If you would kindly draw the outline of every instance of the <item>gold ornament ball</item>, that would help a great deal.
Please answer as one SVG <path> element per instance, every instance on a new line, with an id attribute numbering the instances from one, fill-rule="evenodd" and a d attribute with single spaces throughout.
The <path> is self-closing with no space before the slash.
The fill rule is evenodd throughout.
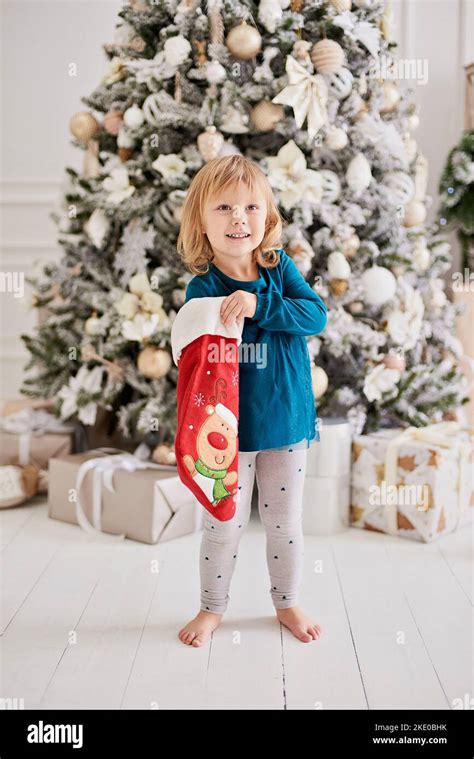
<path id="1" fill-rule="evenodd" d="M 274 129 L 278 123 L 283 118 L 284 112 L 283 106 L 264 99 L 251 110 L 251 121 L 257 130 L 264 132 L 270 131 Z"/>
<path id="2" fill-rule="evenodd" d="M 383 84 L 383 102 L 380 108 L 380 113 L 387 113 L 391 112 L 395 110 L 400 100 L 401 95 L 400 91 L 398 87 L 394 82 L 390 81 L 385 81 Z"/>
<path id="3" fill-rule="evenodd" d="M 350 303 L 348 307 L 349 312 L 353 315 L 357 315 L 359 314 L 363 311 L 364 307 L 362 302 L 360 301 L 355 301 L 351 303 Z"/>
<path id="4" fill-rule="evenodd" d="M 154 450 L 152 454 L 152 460 L 154 463 L 168 465 L 176 465 L 176 456 L 174 452 L 169 445 L 163 444 L 159 444 Z"/>
<path id="5" fill-rule="evenodd" d="M 208 126 L 205 131 L 198 136 L 197 141 L 198 150 L 202 157 L 206 162 L 218 157 L 223 146 L 224 141 L 224 137 L 221 132 L 217 131 L 216 126 Z"/>
<path id="6" fill-rule="evenodd" d="M 159 379 L 167 374 L 172 364 L 171 356 L 166 350 L 152 346 L 147 346 L 139 354 L 137 363 L 139 372 L 146 377 L 154 379 Z"/>
<path id="7" fill-rule="evenodd" d="M 346 279 L 338 278 L 334 278 L 329 281 L 330 292 L 335 296 L 340 297 L 342 296 L 347 292 L 348 288 L 348 282 Z"/>
<path id="8" fill-rule="evenodd" d="M 330 0 L 330 4 L 335 8 L 338 13 L 341 13 L 345 11 L 349 11 L 351 8 L 351 0 Z"/>
<path id="9" fill-rule="evenodd" d="M 256 28 L 243 21 L 242 23 L 232 29 L 227 36 L 226 41 L 226 45 L 234 57 L 244 60 L 249 60 L 255 57 L 261 50 L 262 39 L 260 34 Z"/>
<path id="10" fill-rule="evenodd" d="M 353 233 L 350 237 L 343 242 L 342 247 L 342 251 L 344 255 L 348 258 L 352 258 L 355 256 L 360 245 L 360 240 L 357 234 Z"/>
<path id="11" fill-rule="evenodd" d="M 386 368 L 395 369 L 401 372 L 404 372 L 406 367 L 406 362 L 404 356 L 394 351 L 389 351 L 389 353 L 385 355 L 382 362 Z"/>
<path id="12" fill-rule="evenodd" d="M 312 62 L 318 72 L 322 74 L 327 74 L 336 72 L 344 65 L 345 59 L 344 49 L 338 43 L 333 40 L 327 39 L 323 39 L 313 46 L 310 54 Z"/>
<path id="13" fill-rule="evenodd" d="M 110 111 L 105 114 L 103 123 L 106 131 L 110 134 L 116 136 L 119 131 L 123 121 L 123 114 L 119 111 Z"/>
<path id="14" fill-rule="evenodd" d="M 85 333 L 90 336 L 94 336 L 98 334 L 100 321 L 97 317 L 97 313 L 94 311 L 90 317 L 86 320 L 85 325 Z"/>
<path id="15" fill-rule="evenodd" d="M 133 155 L 134 151 L 130 148 L 120 147 L 118 150 L 118 154 L 121 161 L 123 162 L 127 162 Z"/>
<path id="16" fill-rule="evenodd" d="M 320 367 L 313 365 L 311 371 L 312 382 L 312 386 L 313 394 L 316 400 L 322 397 L 325 393 L 328 387 L 328 377 L 325 371 Z"/>
<path id="17" fill-rule="evenodd" d="M 426 220 L 426 207 L 420 200 L 411 200 L 405 207 L 403 223 L 405 227 L 415 227 L 421 225 Z"/>
<path id="18" fill-rule="evenodd" d="M 99 128 L 99 124 L 92 114 L 85 112 L 78 112 L 70 119 L 70 130 L 74 137 L 84 142 L 88 142 L 97 132 Z"/>

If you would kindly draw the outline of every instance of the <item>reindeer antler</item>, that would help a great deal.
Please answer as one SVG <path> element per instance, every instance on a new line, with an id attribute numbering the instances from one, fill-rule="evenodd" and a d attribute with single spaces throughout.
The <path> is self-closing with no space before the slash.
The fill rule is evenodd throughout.
<path id="1" fill-rule="evenodd" d="M 227 381 L 221 377 L 216 380 L 215 385 L 215 395 L 210 397 L 210 402 L 215 405 L 221 401 L 226 399 L 227 395 L 225 389 L 227 386 Z"/>

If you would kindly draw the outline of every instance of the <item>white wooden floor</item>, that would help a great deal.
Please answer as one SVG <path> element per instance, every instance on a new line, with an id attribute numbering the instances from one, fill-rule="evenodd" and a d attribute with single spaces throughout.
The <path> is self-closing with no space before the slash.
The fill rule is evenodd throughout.
<path id="1" fill-rule="evenodd" d="M 305 570 L 300 603 L 324 629 L 319 641 L 300 643 L 275 618 L 268 589 L 264 531 L 256 512 L 242 537 L 227 615 L 209 643 L 201 648 L 184 646 L 176 633 L 199 609 L 199 533 L 153 547 L 128 540 L 118 545 L 105 545 L 88 536 L 78 527 L 48 519 L 46 502 L 37 500 L 29 505 L 1 511 L 2 674 L 0 698 L 21 698 L 26 709 L 452 709 L 456 699 L 474 695 L 472 664 L 473 600 L 472 528 L 468 528 L 428 545 L 355 529 L 334 537 L 305 537 Z M 158 573 L 152 570 L 157 559 Z"/>

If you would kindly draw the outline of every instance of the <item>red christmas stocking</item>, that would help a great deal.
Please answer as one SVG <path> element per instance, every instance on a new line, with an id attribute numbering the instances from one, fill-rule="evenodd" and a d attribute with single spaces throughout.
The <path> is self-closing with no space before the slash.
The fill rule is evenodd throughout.
<path id="1" fill-rule="evenodd" d="M 239 370 L 238 349 L 241 339 L 243 320 L 225 328 L 220 319 L 220 307 L 224 297 L 193 298 L 180 309 L 173 323 L 171 338 L 173 357 L 178 369 L 177 398 L 177 430 L 175 438 L 175 449 L 178 473 L 182 481 L 193 493 L 202 505 L 219 520 L 226 521 L 233 517 L 236 509 L 238 485 L 238 426 L 239 404 Z"/>

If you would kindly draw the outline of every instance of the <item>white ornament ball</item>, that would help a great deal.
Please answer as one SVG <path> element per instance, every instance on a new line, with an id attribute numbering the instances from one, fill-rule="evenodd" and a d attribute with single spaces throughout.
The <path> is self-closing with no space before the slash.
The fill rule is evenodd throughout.
<path id="1" fill-rule="evenodd" d="M 219 84 L 223 82 L 227 77 L 226 69 L 216 60 L 211 61 L 207 62 L 205 70 L 206 76 L 207 81 L 211 84 Z"/>
<path id="2" fill-rule="evenodd" d="M 316 400 L 320 399 L 325 393 L 328 387 L 328 376 L 326 372 L 320 367 L 313 365 L 311 370 L 312 384 L 313 395 Z"/>
<path id="3" fill-rule="evenodd" d="M 346 133 L 343 129 L 336 127 L 332 127 L 328 132 L 325 139 L 325 143 L 326 147 L 332 150 L 341 150 L 347 145 L 348 141 L 348 137 Z"/>
<path id="4" fill-rule="evenodd" d="M 145 100 L 143 104 L 143 111 L 146 121 L 153 126 L 158 126 L 162 117 L 162 107 L 158 93 L 151 93 Z"/>
<path id="5" fill-rule="evenodd" d="M 331 279 L 349 279 L 351 275 L 351 268 L 345 256 L 341 252 L 335 251 L 328 256 L 328 262 L 327 266 L 329 275 Z"/>
<path id="6" fill-rule="evenodd" d="M 394 297 L 397 284 L 394 275 L 386 267 L 374 266 L 365 271 L 361 276 L 360 281 L 364 291 L 364 297 L 367 304 L 374 307 L 379 307 Z"/>
<path id="7" fill-rule="evenodd" d="M 383 180 L 383 184 L 388 187 L 392 195 L 394 203 L 405 205 L 413 198 L 415 190 L 415 185 L 413 179 L 403 171 L 396 170 L 387 173 Z"/>
<path id="8" fill-rule="evenodd" d="M 405 206 L 405 213 L 403 221 L 404 226 L 409 227 L 415 227 L 423 224 L 426 219 L 426 207 L 420 200 L 412 200 Z"/>
<path id="9" fill-rule="evenodd" d="M 138 105 L 134 104 L 124 112 L 123 119 L 124 123 L 128 128 L 132 129 L 137 128 L 142 125 L 145 119 L 144 113 Z"/>
<path id="10" fill-rule="evenodd" d="M 121 127 L 118 133 L 117 138 L 117 146 L 120 148 L 124 148 L 126 149 L 133 148 L 135 144 L 135 140 L 131 136 L 125 129 Z"/>
<path id="11" fill-rule="evenodd" d="M 318 172 L 322 178 L 322 201 L 326 203 L 334 203 L 339 198 L 341 191 L 341 186 L 339 178 L 335 172 L 325 169 L 323 169 Z"/>
<path id="12" fill-rule="evenodd" d="M 183 35 L 175 35 L 166 40 L 163 47 L 164 57 L 168 64 L 178 67 L 187 61 L 192 50 L 191 44 L 189 42 Z"/>
<path id="13" fill-rule="evenodd" d="M 95 312 L 85 321 L 85 331 L 87 335 L 91 336 L 95 336 L 99 334 L 101 330 L 100 327 L 100 321 L 97 317 L 97 315 Z"/>
<path id="14" fill-rule="evenodd" d="M 352 92 L 353 86 L 353 76 L 349 69 L 341 66 L 336 72 L 324 75 L 328 86 L 328 88 L 333 96 L 340 100 L 344 99 Z"/>
<path id="15" fill-rule="evenodd" d="M 367 189 L 370 184 L 372 178 L 370 165 L 367 159 L 363 153 L 359 152 L 350 162 L 346 172 L 346 180 L 348 185 L 355 195 L 359 195 L 364 189 Z"/>
<path id="16" fill-rule="evenodd" d="M 283 17 L 283 10 L 281 4 L 272 0 L 260 0 L 258 14 L 258 18 L 261 24 L 266 28 L 268 32 L 273 33 L 275 32 Z"/>

